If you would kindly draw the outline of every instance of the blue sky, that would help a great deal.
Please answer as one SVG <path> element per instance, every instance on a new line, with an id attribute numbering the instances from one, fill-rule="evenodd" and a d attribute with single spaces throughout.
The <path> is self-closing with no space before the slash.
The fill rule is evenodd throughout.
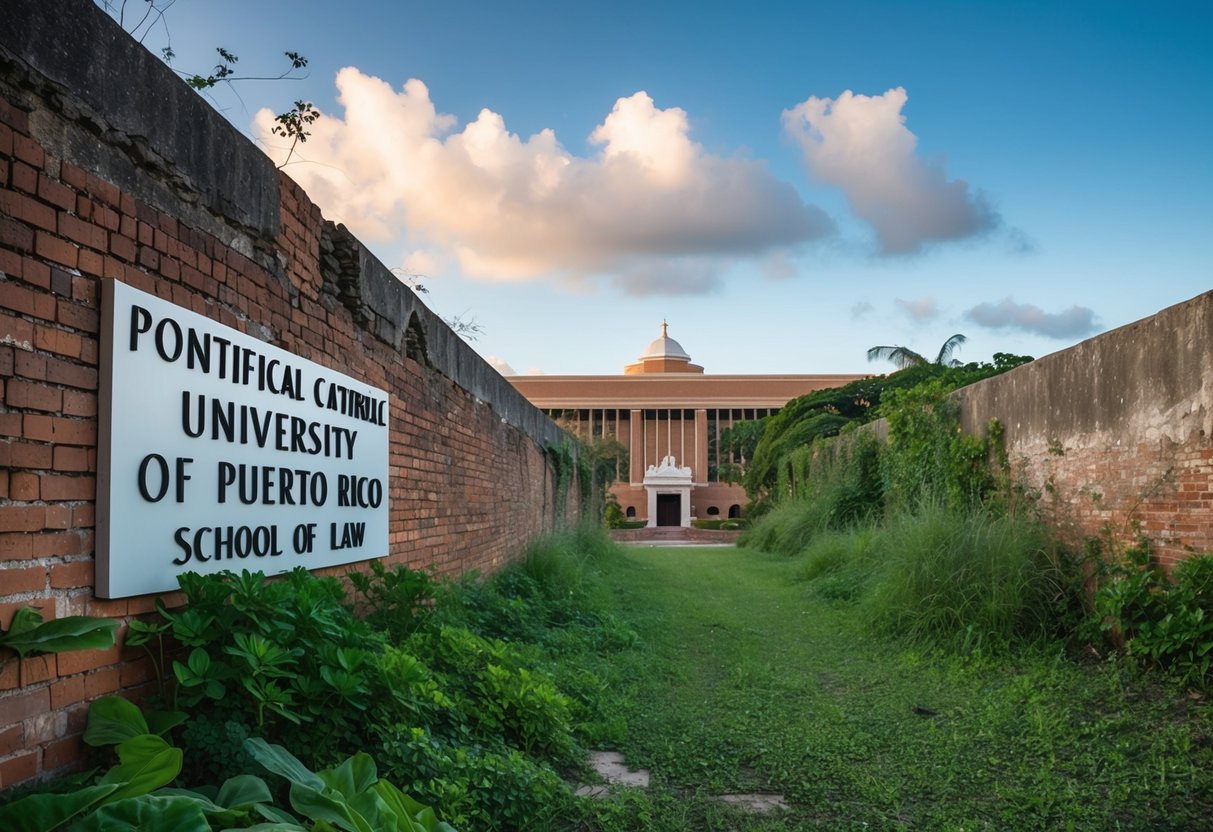
<path id="1" fill-rule="evenodd" d="M 244 84 L 213 98 L 231 120 L 281 161 L 286 150 L 268 134 L 269 116 L 307 98 L 326 115 L 286 169 L 306 186 L 328 218 L 344 221 L 390 266 L 421 273 L 437 312 L 475 318 L 484 329 L 474 348 L 523 372 L 615 373 L 639 354 L 668 318 L 671 333 L 710 374 L 887 371 L 864 360 L 867 346 L 899 343 L 930 354 L 955 331 L 969 336 L 959 358 L 986 361 L 995 351 L 1044 355 L 1213 288 L 1213 5 L 1206 2 L 697 3 L 521 4 L 178 0 L 166 14 L 178 69 L 205 69 L 217 45 L 239 54 L 241 71 L 270 75 L 287 49 L 310 58 L 306 80 Z M 164 43 L 159 29 L 145 39 L 152 49 Z"/>

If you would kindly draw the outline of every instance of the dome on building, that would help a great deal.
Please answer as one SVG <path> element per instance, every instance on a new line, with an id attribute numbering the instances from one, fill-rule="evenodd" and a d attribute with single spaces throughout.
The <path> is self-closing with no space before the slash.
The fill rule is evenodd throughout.
<path id="1" fill-rule="evenodd" d="M 641 356 L 641 360 L 648 358 L 673 358 L 690 360 L 690 356 L 677 341 L 668 337 L 667 330 L 669 325 L 663 320 L 662 325 L 662 335 L 657 339 L 651 342 L 645 353 Z"/>
<path id="2" fill-rule="evenodd" d="M 668 336 L 668 324 L 663 320 L 661 327 L 661 336 L 652 342 L 636 362 L 625 367 L 624 371 L 626 375 L 655 373 L 703 373 L 703 367 L 691 363 L 690 356 L 678 342 Z"/>

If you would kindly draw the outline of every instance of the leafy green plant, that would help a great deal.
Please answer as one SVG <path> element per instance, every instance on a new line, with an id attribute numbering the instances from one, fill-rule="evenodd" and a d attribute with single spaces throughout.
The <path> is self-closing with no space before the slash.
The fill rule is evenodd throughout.
<path id="1" fill-rule="evenodd" d="M 421 626 L 432 607 L 436 590 L 434 579 L 429 574 L 400 565 L 389 570 L 376 560 L 370 562 L 370 573 L 350 572 L 348 577 L 355 590 L 363 596 L 366 622 L 373 627 L 387 632 L 389 638 L 396 641 L 405 638 Z"/>
<path id="2" fill-rule="evenodd" d="M 1169 577 L 1153 559 L 1148 541 L 1142 537 L 1119 557 L 1103 564 L 1093 602 L 1094 615 L 1101 629 L 1112 643 L 1127 653 L 1169 670 L 1186 682 L 1202 683 L 1208 680 L 1213 662 L 1213 555 L 1194 555 L 1180 562 Z"/>
<path id="3" fill-rule="evenodd" d="M 312 821 L 315 829 L 338 829 L 350 832 L 456 832 L 452 826 L 438 820 L 433 810 L 417 802 L 387 780 L 379 777 L 375 763 L 369 755 L 359 752 L 334 768 L 313 772 L 286 749 L 252 737 L 245 744 L 246 751 L 267 770 L 286 779 L 290 783 L 289 798 L 292 809 Z M 274 828 L 306 828 L 280 825 Z"/>
<path id="4" fill-rule="evenodd" d="M 54 653 L 93 649 L 105 649 L 113 646 L 119 624 L 117 620 L 85 616 L 69 616 L 44 622 L 40 610 L 33 607 L 22 607 L 15 611 L 8 631 L 0 635 L 0 648 L 7 648 L 17 654 L 19 665 L 18 687 L 23 684 L 21 676 L 24 658 L 31 653 Z"/>

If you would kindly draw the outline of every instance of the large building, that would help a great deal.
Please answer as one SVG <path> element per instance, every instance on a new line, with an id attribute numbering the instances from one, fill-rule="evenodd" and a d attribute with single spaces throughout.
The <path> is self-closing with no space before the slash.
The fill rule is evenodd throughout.
<path id="1" fill-rule="evenodd" d="M 844 385 L 862 376 L 850 375 L 708 375 L 668 333 L 663 321 L 661 334 L 635 362 L 626 366 L 621 376 L 514 376 L 509 379 L 524 396 L 565 427 L 587 437 L 615 437 L 628 451 L 628 466 L 613 491 L 627 517 L 647 520 L 649 525 L 689 525 L 691 519 L 740 517 L 746 498 L 743 487 L 720 480 L 721 464 L 735 462 L 721 451 L 721 432 L 740 421 L 761 418 L 777 411 L 790 400 L 817 390 Z"/>

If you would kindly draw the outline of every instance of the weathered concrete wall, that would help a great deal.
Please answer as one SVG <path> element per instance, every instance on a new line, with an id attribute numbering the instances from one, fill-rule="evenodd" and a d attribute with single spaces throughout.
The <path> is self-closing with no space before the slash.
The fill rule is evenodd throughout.
<path id="1" fill-rule="evenodd" d="M 1003 424 L 1010 460 L 1027 484 L 1043 491 L 1042 504 L 1053 509 L 1054 521 L 1085 537 L 1111 531 L 1120 541 L 1133 538 L 1136 525 L 1153 543 L 1160 560 L 1169 564 L 1192 550 L 1213 552 L 1213 296 L 1210 292 L 958 392 L 963 427 L 978 434 L 993 417 Z"/>
<path id="2" fill-rule="evenodd" d="M 0 626 L 7 627 L 16 607 L 38 605 L 48 618 L 75 613 L 126 617 L 151 610 L 152 598 L 99 601 L 92 592 L 96 479 L 99 282 L 120 280 L 390 392 L 390 560 L 452 572 L 495 569 L 555 521 L 554 483 L 543 446 L 562 442 L 565 435 L 479 357 L 343 228 L 325 222 L 306 194 L 174 75 L 87 0 L 4 0 L 0 28 Z M 135 653 L 115 649 L 27 659 L 18 682 L 17 662 L 0 658 L 0 787 L 61 768 L 76 759 L 88 700 L 120 690 L 138 691 L 150 681 L 150 667 Z M 572 488 L 565 501 L 574 515 L 578 493 Z"/>

